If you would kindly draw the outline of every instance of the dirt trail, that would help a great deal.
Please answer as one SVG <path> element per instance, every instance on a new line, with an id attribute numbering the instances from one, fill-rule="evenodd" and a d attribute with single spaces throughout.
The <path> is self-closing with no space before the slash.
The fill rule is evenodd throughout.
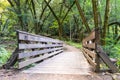
<path id="1" fill-rule="evenodd" d="M 80 49 L 78 49 L 72 46 L 65 44 L 63 45 L 65 50 L 63 51 L 68 52 L 80 52 Z"/>
<path id="2" fill-rule="evenodd" d="M 35 73 L 31 74 L 33 73 L 28 74 L 22 73 L 23 72 L 16 70 L 18 71 L 14 70 L 6 70 L 2 69 L 1 71 L 0 69 L 0 80 L 113 80 L 111 76 L 111 74 L 107 74 L 107 75 L 91 73 L 91 75 L 78 75 L 76 74 L 77 75 L 65 74 L 33 74 Z M 71 52 L 74 51 L 79 52 L 80 50 L 72 46 L 70 46 L 66 44 L 64 44 L 65 48 L 66 53 L 67 52 Z M 116 80 L 120 80 L 119 76 L 120 77 L 119 75 L 117 78 L 116 76 Z"/>

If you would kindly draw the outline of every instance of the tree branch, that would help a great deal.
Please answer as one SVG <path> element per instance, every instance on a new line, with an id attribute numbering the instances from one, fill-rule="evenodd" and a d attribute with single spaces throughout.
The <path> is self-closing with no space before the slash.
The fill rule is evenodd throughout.
<path id="1" fill-rule="evenodd" d="M 44 6 L 46 7 L 44 7 L 42 12 L 39 18 L 39 20 L 43 18 L 42 17 L 47 7 L 47 5 Z M 48 5 L 51 1 L 52 0 L 49 0 L 48 3 Z"/>
<path id="2" fill-rule="evenodd" d="M 78 0 L 75 0 L 76 5 L 78 9 L 80 15 L 82 19 L 82 21 L 84 24 L 88 32 L 92 32 L 91 31 L 86 19 L 82 9 L 80 5 Z"/>
<path id="3" fill-rule="evenodd" d="M 109 13 L 110 0 L 106 0 L 106 5 L 104 18 L 104 23 L 103 28 L 102 39 L 103 37 L 102 45 L 105 45 L 106 43 L 105 39 L 106 35 L 106 33 L 108 26 Z"/>
<path id="4" fill-rule="evenodd" d="M 44 0 L 44 1 L 47 5 L 54 16 L 58 22 L 60 22 L 59 19 L 51 7 L 46 0 Z"/>
<path id="5" fill-rule="evenodd" d="M 11 0 L 7 0 L 10 4 L 13 8 L 14 6 L 14 5 Z"/>
<path id="6" fill-rule="evenodd" d="M 62 24 L 63 22 L 72 8 L 74 6 L 75 2 L 75 0 L 73 3 L 69 8 L 61 22 Z"/>
<path id="7" fill-rule="evenodd" d="M 120 26 L 120 22 L 113 22 L 109 24 L 108 25 L 108 26 L 115 25 L 115 24 Z"/>
<path id="8" fill-rule="evenodd" d="M 119 35 L 117 39 L 116 39 L 114 44 L 116 45 L 119 41 L 120 40 L 120 36 Z"/>

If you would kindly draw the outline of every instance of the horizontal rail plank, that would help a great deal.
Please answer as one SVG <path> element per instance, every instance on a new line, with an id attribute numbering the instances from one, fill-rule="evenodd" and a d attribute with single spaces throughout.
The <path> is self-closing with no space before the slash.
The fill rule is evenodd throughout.
<path id="1" fill-rule="evenodd" d="M 48 49 L 38 50 L 30 52 L 27 52 L 19 53 L 18 59 L 25 58 L 25 57 L 29 57 L 41 54 L 46 53 L 53 51 L 60 50 L 64 48 L 62 47 L 58 48 Z"/>
<path id="2" fill-rule="evenodd" d="M 85 48 L 82 49 L 87 53 L 87 54 L 93 58 L 96 58 L 96 53 L 93 52 Z"/>
<path id="3" fill-rule="evenodd" d="M 44 55 L 40 57 L 29 59 L 25 61 L 21 62 L 18 63 L 18 68 L 20 69 L 26 66 L 28 66 L 28 65 L 39 61 L 49 57 L 62 52 L 64 50 L 59 50 L 61 51 L 57 51 L 50 54 Z"/>
<path id="4" fill-rule="evenodd" d="M 95 49 L 95 43 L 90 43 L 92 44 L 83 44 L 83 47 L 86 47 L 91 49 Z"/>
<path id="5" fill-rule="evenodd" d="M 59 43 L 64 43 L 62 41 L 55 39 L 53 39 L 51 38 L 38 35 L 34 35 L 29 33 L 23 32 L 19 32 L 18 34 L 19 38 L 17 39 L 22 40 L 33 41 L 42 42 L 46 42 Z"/>
<path id="6" fill-rule="evenodd" d="M 91 65 L 95 68 L 96 67 L 96 63 L 88 56 L 86 52 L 82 50 L 83 53 L 86 58 Z"/>
<path id="7" fill-rule="evenodd" d="M 90 35 L 83 40 L 86 42 L 87 42 L 87 41 L 95 39 L 95 31 L 92 31 Z"/>
<path id="8" fill-rule="evenodd" d="M 30 49 L 43 48 L 56 47 L 62 47 L 64 45 L 60 44 L 39 44 L 41 43 L 37 44 L 23 44 L 22 43 L 18 44 L 19 47 L 17 48 L 22 49 Z"/>
<path id="9" fill-rule="evenodd" d="M 108 65 L 108 66 L 112 71 L 113 72 L 118 72 L 119 71 L 116 65 L 114 65 L 108 56 L 103 50 L 101 46 L 98 45 L 97 48 L 98 54 L 106 65 Z"/>

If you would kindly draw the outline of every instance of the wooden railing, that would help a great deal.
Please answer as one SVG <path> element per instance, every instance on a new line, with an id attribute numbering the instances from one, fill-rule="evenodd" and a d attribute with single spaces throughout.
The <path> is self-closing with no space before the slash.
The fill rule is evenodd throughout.
<path id="1" fill-rule="evenodd" d="M 50 57 L 60 53 L 63 52 L 63 42 L 58 40 L 42 36 L 38 35 L 31 34 L 26 32 L 21 31 L 17 31 L 18 43 L 17 49 L 16 50 L 12 55 L 7 64 L 4 65 L 4 67 L 8 68 L 14 65 L 17 60 L 18 64 L 18 69 L 22 68 L 36 62 L 38 62 L 42 60 L 44 60 Z"/>
<path id="2" fill-rule="evenodd" d="M 98 72 L 99 70 L 100 72 L 100 60 L 101 60 L 109 67 L 112 72 L 118 72 L 118 70 L 116 66 L 114 64 L 110 59 L 108 56 L 103 50 L 99 43 L 100 43 L 100 34 L 98 30 L 94 30 L 89 34 L 91 35 L 87 36 L 84 40 L 83 38 L 82 45 L 83 46 L 82 51 L 84 54 L 89 63 L 93 66 L 94 71 Z"/>
<path id="3" fill-rule="evenodd" d="M 84 39 L 83 39 L 82 43 L 83 49 L 82 47 L 82 51 L 84 54 L 89 63 L 95 68 L 92 68 L 96 71 L 99 70 L 98 64 L 99 66 L 98 61 L 97 56 L 98 58 L 96 51 L 95 52 L 96 48 L 96 45 L 95 40 L 96 42 L 95 37 L 95 31 L 92 31 L 89 36 Z"/>

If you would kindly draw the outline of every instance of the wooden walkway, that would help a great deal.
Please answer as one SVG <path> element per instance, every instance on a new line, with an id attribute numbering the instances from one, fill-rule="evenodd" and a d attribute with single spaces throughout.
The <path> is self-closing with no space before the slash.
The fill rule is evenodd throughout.
<path id="1" fill-rule="evenodd" d="M 86 37 L 82 42 L 82 47 L 81 51 L 78 49 L 72 46 L 67 45 L 65 44 L 61 41 L 54 39 L 38 35 L 36 35 L 29 33 L 21 31 L 17 31 L 18 43 L 18 45 L 15 51 L 5 65 L 2 66 L 6 69 L 12 68 L 15 64 L 17 61 L 18 63 L 18 69 L 19 69 L 23 68 L 20 72 L 24 77 L 21 76 L 22 80 L 24 79 L 25 80 L 58 80 L 59 77 L 59 80 L 99 80 L 104 80 L 100 78 L 98 79 L 93 79 L 93 76 L 94 72 L 92 72 L 92 70 L 97 71 L 101 68 L 99 68 L 99 63 L 100 59 L 104 61 L 103 62 L 107 64 L 108 66 L 112 71 L 112 72 L 116 72 L 118 71 L 117 68 L 112 62 L 103 50 L 98 44 L 99 40 L 96 39 L 99 39 L 94 30 L 88 37 Z M 44 61 L 40 63 L 35 65 L 35 66 L 30 68 L 26 70 L 23 70 L 24 68 L 25 67 L 33 63 L 35 63 L 42 60 L 44 60 Z M 79 76 L 79 78 L 77 77 L 75 76 Z M 1 80 L 5 80 L 7 79 L 3 79 Z M 91 66 L 89 65 L 90 62 Z M 87 77 L 90 76 L 89 78 Z M 11 80 L 13 80 L 12 78 Z M 52 56 L 54 57 L 51 57 Z M 88 62 L 89 60 L 89 63 Z M 91 76 L 91 79 L 90 78 Z M 77 79 L 74 79 L 75 78 Z"/>
<path id="2" fill-rule="evenodd" d="M 41 73 L 48 74 L 46 73 L 51 74 L 75 74 L 86 75 L 90 75 L 91 70 L 90 67 L 90 66 L 86 59 L 81 51 L 71 46 L 65 45 L 63 45 L 67 48 L 65 48 L 66 50 L 64 52 L 57 55 L 42 62 L 38 64 L 34 67 L 32 67 L 26 70 L 22 71 L 24 73 Z"/>

